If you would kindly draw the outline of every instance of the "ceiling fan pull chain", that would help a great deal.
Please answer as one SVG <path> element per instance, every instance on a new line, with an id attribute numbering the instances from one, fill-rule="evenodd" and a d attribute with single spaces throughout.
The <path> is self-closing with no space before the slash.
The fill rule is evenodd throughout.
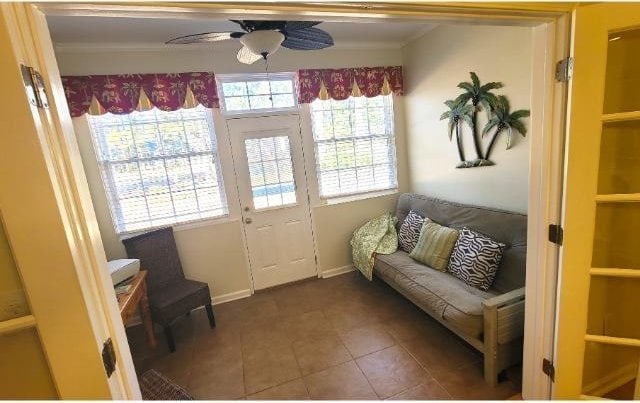
<path id="1" fill-rule="evenodd" d="M 269 88 L 269 99 L 271 102 L 273 108 L 273 104 L 272 91 L 271 84 L 269 74 L 268 63 L 268 59 L 266 58 L 264 59 L 265 71 L 267 80 Z"/>

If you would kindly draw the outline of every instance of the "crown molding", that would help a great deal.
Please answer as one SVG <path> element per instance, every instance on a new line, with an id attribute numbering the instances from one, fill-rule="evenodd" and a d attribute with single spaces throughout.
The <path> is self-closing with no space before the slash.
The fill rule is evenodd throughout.
<path id="1" fill-rule="evenodd" d="M 231 41 L 208 44 L 193 44 L 175 45 L 153 42 L 59 42 L 54 44 L 56 53 L 89 53 L 136 52 L 179 51 L 207 50 L 211 51 L 220 50 L 237 51 L 240 47 L 238 42 Z M 382 50 L 393 49 L 401 49 L 408 41 L 401 42 L 343 42 L 337 43 L 332 47 L 326 50 L 371 50 L 378 49 Z"/>

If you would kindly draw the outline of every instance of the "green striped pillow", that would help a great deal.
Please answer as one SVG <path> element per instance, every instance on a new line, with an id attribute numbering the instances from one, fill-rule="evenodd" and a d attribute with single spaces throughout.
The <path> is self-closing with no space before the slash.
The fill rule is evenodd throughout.
<path id="1" fill-rule="evenodd" d="M 448 262 L 454 246 L 458 237 L 458 231 L 454 229 L 440 225 L 426 218 L 422 227 L 418 241 L 415 247 L 412 251 L 409 256 L 416 260 L 429 266 L 434 269 L 441 271 L 446 271 L 448 266 Z"/>

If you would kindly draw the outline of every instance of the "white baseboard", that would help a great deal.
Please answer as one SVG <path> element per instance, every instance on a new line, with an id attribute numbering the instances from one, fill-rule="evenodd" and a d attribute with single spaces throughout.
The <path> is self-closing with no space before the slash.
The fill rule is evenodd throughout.
<path id="1" fill-rule="evenodd" d="M 250 288 L 244 290 L 238 291 L 217 296 L 213 296 L 212 301 L 213 305 L 215 305 L 224 303 L 244 298 L 252 296 Z"/>
<path id="2" fill-rule="evenodd" d="M 354 266 L 352 265 L 345 265 L 347 266 L 338 267 L 336 268 L 323 271 L 321 275 L 323 279 L 324 278 L 328 278 L 343 274 L 345 274 L 355 270 Z"/>
<path id="3" fill-rule="evenodd" d="M 637 364 L 632 363 L 612 372 L 599 379 L 595 380 L 584 387 L 585 394 L 593 396 L 602 396 L 635 379 L 637 374 Z"/>

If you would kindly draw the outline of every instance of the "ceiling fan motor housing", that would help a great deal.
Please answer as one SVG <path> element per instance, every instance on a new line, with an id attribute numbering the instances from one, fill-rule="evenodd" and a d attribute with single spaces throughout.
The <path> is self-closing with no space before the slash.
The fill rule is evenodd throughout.
<path id="1" fill-rule="evenodd" d="M 281 32 L 272 30 L 258 30 L 260 31 L 255 31 L 245 34 L 239 38 L 240 42 L 255 54 L 261 55 L 265 58 L 277 51 L 284 40 L 285 36 Z"/>

